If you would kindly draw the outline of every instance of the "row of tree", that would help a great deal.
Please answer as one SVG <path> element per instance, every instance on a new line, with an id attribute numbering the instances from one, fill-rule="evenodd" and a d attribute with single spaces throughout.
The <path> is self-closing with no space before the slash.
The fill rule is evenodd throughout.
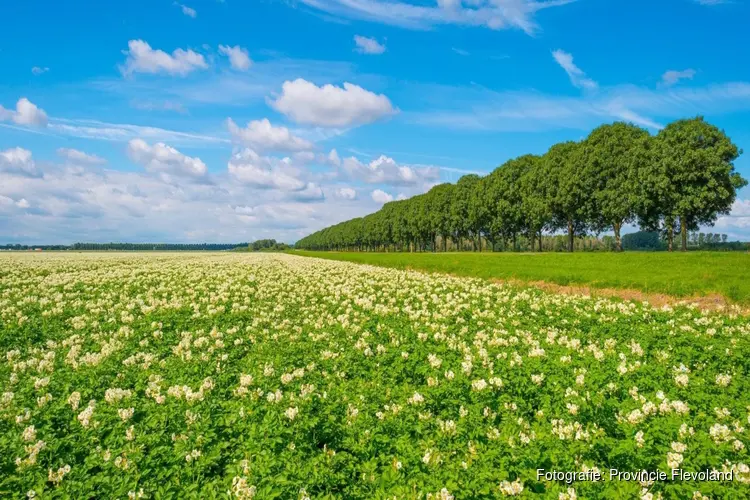
<path id="1" fill-rule="evenodd" d="M 298 241 L 295 248 L 317 250 L 402 251 L 447 250 L 450 239 L 459 250 L 468 240 L 472 249 L 481 251 L 485 246 L 495 249 L 499 242 L 505 248 L 516 248 L 516 240 L 522 235 L 531 241 L 531 248 L 542 250 L 542 235 L 546 232 L 567 234 L 567 250 L 573 251 L 575 238 L 589 234 L 614 233 L 615 250 L 622 251 L 621 230 L 625 224 L 637 223 L 643 231 L 659 231 L 671 252 L 675 236 L 680 235 L 682 250 L 688 249 L 688 233 L 706 225 L 713 225 L 720 214 L 729 214 L 737 191 L 748 183 L 735 171 L 733 163 L 742 152 L 723 131 L 700 118 L 673 121 L 654 136 L 636 125 L 620 122 L 600 126 L 579 142 L 566 142 L 554 145 L 543 155 L 526 155 L 508 161 L 486 176 L 468 175 L 461 177 L 456 184 L 439 184 L 424 194 L 404 200 L 387 203 L 377 212 L 323 229 Z"/>
<path id="2" fill-rule="evenodd" d="M 215 251 L 230 250 L 240 246 L 246 247 L 248 243 L 223 244 L 221 243 L 118 243 L 76 243 L 67 248 L 71 250 L 102 251 Z"/>
<path id="3" fill-rule="evenodd" d="M 257 240 L 249 244 L 245 247 L 239 247 L 234 250 L 241 251 L 250 251 L 254 252 L 263 251 L 269 251 L 271 252 L 288 250 L 290 247 L 287 243 L 278 242 L 274 239 L 264 239 L 260 240 Z"/>

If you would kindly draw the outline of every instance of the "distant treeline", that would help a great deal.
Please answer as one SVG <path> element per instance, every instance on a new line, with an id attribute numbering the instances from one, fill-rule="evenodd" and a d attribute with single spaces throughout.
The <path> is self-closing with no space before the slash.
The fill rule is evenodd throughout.
<path id="1" fill-rule="evenodd" d="M 610 231 L 614 233 L 613 250 L 622 250 L 621 227 L 634 222 L 644 231 L 656 232 L 671 252 L 675 236 L 680 236 L 682 250 L 689 249 L 689 232 L 714 224 L 719 215 L 730 213 L 737 191 L 748 183 L 734 169 L 733 163 L 742 152 L 721 130 L 699 118 L 671 122 L 655 136 L 633 124 L 619 122 L 600 126 L 581 142 L 565 142 L 552 146 L 543 156 L 527 155 L 508 161 L 486 176 L 465 175 L 455 184 L 439 184 L 426 193 L 405 200 L 386 203 L 378 212 L 328 227 L 296 242 L 295 248 L 317 250 L 396 251 L 519 249 L 519 239 L 526 238 L 531 249 L 544 250 L 545 233 L 565 232 L 568 251 L 573 251 L 577 239 Z"/>
<path id="2" fill-rule="evenodd" d="M 737 241 L 729 242 L 727 234 L 694 232 L 689 234 L 688 241 L 688 248 L 698 250 L 725 251 L 746 251 L 750 250 L 750 243 Z M 640 231 L 624 235 L 622 239 L 622 245 L 625 250 L 668 250 L 668 244 L 659 232 L 650 232 Z"/>
<path id="3" fill-rule="evenodd" d="M 265 239 L 261 240 L 257 240 L 251 243 L 246 246 L 234 248 L 238 251 L 250 251 L 254 252 L 261 251 L 283 251 L 292 248 L 287 244 L 278 242 L 274 239 Z"/>
<path id="4" fill-rule="evenodd" d="M 44 250 L 103 251 L 213 251 L 230 250 L 239 247 L 247 247 L 249 243 L 223 244 L 202 243 L 194 244 L 143 243 L 75 243 L 71 245 L 28 245 L 12 244 L 0 246 L 2 250 Z"/>

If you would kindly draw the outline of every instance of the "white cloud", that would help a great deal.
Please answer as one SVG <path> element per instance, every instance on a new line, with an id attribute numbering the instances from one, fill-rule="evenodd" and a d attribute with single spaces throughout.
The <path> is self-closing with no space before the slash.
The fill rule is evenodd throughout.
<path id="1" fill-rule="evenodd" d="M 279 163 L 278 167 L 285 173 L 301 180 L 300 189 L 293 191 L 263 188 L 240 182 L 226 170 L 209 174 L 211 182 L 173 183 L 161 175 L 141 170 L 123 171 L 87 165 L 73 167 L 45 162 L 44 175 L 34 177 L 7 172 L 4 163 L 0 170 L 0 233 L 8 243 L 71 243 L 78 241 L 242 242 L 262 238 L 272 238 L 290 243 L 312 232 L 343 220 L 373 212 L 379 207 L 369 198 L 355 202 L 332 195 L 336 186 L 329 188 L 310 177 L 305 177 L 305 170 L 296 171 Z"/>
<path id="2" fill-rule="evenodd" d="M 172 75 L 184 76 L 196 70 L 209 68 L 203 55 L 197 53 L 190 49 L 186 50 L 180 49 L 174 50 L 171 55 L 161 50 L 155 50 L 146 42 L 142 40 L 129 40 L 128 45 L 128 50 L 123 52 L 127 57 L 125 63 L 119 68 L 123 75 L 128 76 L 134 73 L 166 73 Z"/>
<path id="3" fill-rule="evenodd" d="M 362 36 L 358 35 L 354 35 L 354 39 L 356 46 L 356 50 L 361 53 L 365 54 L 378 55 L 383 53 L 386 51 L 386 47 L 375 39 Z"/>
<path id="4" fill-rule="evenodd" d="M 196 18 L 197 14 L 196 10 L 186 5 L 177 3 L 178 6 L 180 6 L 182 13 L 187 16 L 192 18 Z"/>
<path id="5" fill-rule="evenodd" d="M 496 30 L 513 28 L 522 30 L 528 34 L 533 34 L 539 29 L 534 20 L 535 13 L 543 9 L 568 4 L 575 0 L 466 0 L 462 2 L 458 0 L 439 0 L 431 6 L 423 3 L 401 1 L 355 0 L 299 0 L 305 5 L 328 13 L 352 18 L 369 20 L 411 29 L 424 29 L 443 24 L 452 24 L 468 26 L 481 26 Z"/>
<path id="6" fill-rule="evenodd" d="M 332 149 L 329 154 L 327 158 L 328 163 L 334 166 L 340 166 L 341 164 L 341 160 L 336 150 L 337 149 Z"/>
<path id="7" fill-rule="evenodd" d="M 16 112 L 6 109 L 0 105 L 0 121 L 10 120 L 19 125 L 43 127 L 47 127 L 48 121 L 47 114 L 26 98 L 22 97 L 16 102 Z"/>
<path id="8" fill-rule="evenodd" d="M 240 182 L 261 189 L 277 189 L 283 191 L 301 191 L 308 187 L 308 184 L 285 170 L 281 164 L 275 164 L 271 158 L 261 156 L 250 148 L 233 155 L 228 164 L 228 173 Z"/>
<path id="9" fill-rule="evenodd" d="M 167 142 L 179 145 L 223 145 L 232 142 L 225 138 L 209 135 L 178 131 L 139 125 L 103 122 L 98 120 L 72 120 L 56 118 L 49 126 L 52 131 L 64 135 L 82 138 L 112 141 L 126 141 L 136 138 L 144 138 L 159 142 Z"/>
<path id="10" fill-rule="evenodd" d="M 233 46 L 219 45 L 219 52 L 224 55 L 228 56 L 232 68 L 237 70 L 244 71 L 248 70 L 252 64 L 252 61 L 249 56 L 247 50 L 239 46 Z"/>
<path id="11" fill-rule="evenodd" d="M 272 125 L 268 119 L 257 120 L 249 122 L 246 128 L 240 128 L 230 117 L 226 122 L 233 140 L 256 150 L 267 151 L 301 151 L 308 150 L 313 148 L 313 144 L 292 134 L 288 128 L 284 127 L 276 127 Z"/>
<path id="12" fill-rule="evenodd" d="M 49 67 L 38 67 L 36 66 L 31 69 L 32 74 L 36 75 L 40 75 L 45 73 L 49 71 Z"/>
<path id="13" fill-rule="evenodd" d="M 367 124 L 396 113 L 389 99 L 384 95 L 371 92 L 351 83 L 344 83 L 343 88 L 328 84 L 319 87 L 314 84 L 303 79 L 299 79 L 292 81 L 286 81 L 282 87 L 282 94 L 274 101 L 270 103 L 275 109 L 298 123 L 327 127 L 346 127 Z"/>
<path id="14" fill-rule="evenodd" d="M 175 149 L 163 143 L 157 143 L 152 146 L 140 139 L 134 139 L 128 142 L 127 152 L 129 157 L 135 162 L 141 165 L 149 172 L 157 172 L 171 175 L 198 178 L 205 176 L 207 172 L 207 166 L 197 157 L 193 158 L 185 155 Z"/>
<path id="15" fill-rule="evenodd" d="M 404 119 L 411 122 L 454 129 L 528 132 L 566 129 L 589 130 L 605 121 L 620 120 L 633 121 L 652 128 L 660 128 L 662 123 L 673 119 L 702 114 L 716 115 L 750 110 L 750 82 L 730 82 L 701 87 L 678 86 L 670 88 L 661 87 L 654 89 L 629 85 L 621 85 L 603 88 L 598 92 L 575 97 L 544 94 L 534 91 L 507 91 L 497 92 L 475 87 L 461 86 L 418 86 L 411 91 L 429 103 L 438 102 L 446 103 L 444 109 L 405 115 Z"/>
<path id="16" fill-rule="evenodd" d="M 715 225 L 716 229 L 732 231 L 736 234 L 742 234 L 741 239 L 745 241 L 748 239 L 747 232 L 750 228 L 750 199 L 736 199 L 732 206 L 730 214 L 719 217 Z"/>
<path id="17" fill-rule="evenodd" d="M 0 151 L 0 172 L 9 174 L 33 177 L 41 175 L 34 162 L 31 151 L 18 147 Z"/>
<path id="18" fill-rule="evenodd" d="M 61 157 L 74 164 L 102 165 L 108 163 L 105 159 L 98 156 L 89 154 L 75 149 L 65 148 L 59 148 L 56 152 Z"/>
<path id="19" fill-rule="evenodd" d="M 682 71 L 670 70 L 665 72 L 662 76 L 662 84 L 666 86 L 670 86 L 674 85 L 683 79 L 692 80 L 696 73 L 695 69 L 687 69 Z"/>
<path id="20" fill-rule="evenodd" d="M 712 6 L 729 3 L 733 0 L 694 0 L 695 3 L 706 6 Z"/>
<path id="21" fill-rule="evenodd" d="M 168 100 L 161 101 L 147 100 L 143 101 L 141 100 L 135 99 L 130 101 L 130 106 L 136 109 L 148 111 L 173 111 L 182 114 L 187 114 L 188 110 L 181 103 Z"/>
<path id="22" fill-rule="evenodd" d="M 357 195 L 356 191 L 354 189 L 345 187 L 346 188 L 340 188 L 336 189 L 335 194 L 338 198 L 346 200 L 352 200 L 356 199 Z"/>
<path id="23" fill-rule="evenodd" d="M 582 88 L 589 90 L 595 89 L 599 86 L 596 82 L 586 77 L 585 73 L 578 67 L 574 64 L 572 55 L 562 50 L 555 50 L 552 54 L 555 60 L 565 71 L 570 79 L 571 82 L 575 87 Z"/>
<path id="24" fill-rule="evenodd" d="M 390 202 L 394 199 L 392 195 L 380 189 L 375 189 L 377 190 L 372 191 L 371 196 L 372 200 L 380 204 L 384 204 Z"/>
<path id="25" fill-rule="evenodd" d="M 301 190 L 295 191 L 290 194 L 290 198 L 295 200 L 304 202 L 321 201 L 325 199 L 325 197 L 322 188 L 318 185 L 309 181 L 306 186 Z"/>
<path id="26" fill-rule="evenodd" d="M 355 157 L 344 158 L 340 169 L 349 178 L 370 184 L 385 184 L 399 186 L 418 186 L 439 180 L 440 174 L 438 167 L 426 166 L 414 166 L 400 165 L 393 159 L 382 154 L 380 157 L 365 165 Z"/>

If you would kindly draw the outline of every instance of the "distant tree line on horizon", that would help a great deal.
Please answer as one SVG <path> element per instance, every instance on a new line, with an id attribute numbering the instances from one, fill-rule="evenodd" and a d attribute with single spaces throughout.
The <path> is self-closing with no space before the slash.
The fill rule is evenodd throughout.
<path id="1" fill-rule="evenodd" d="M 637 224 L 642 231 L 658 233 L 670 252 L 674 247 L 674 238 L 680 235 L 682 251 L 689 248 L 689 233 L 714 224 L 718 217 L 729 213 L 738 190 L 748 184 L 735 170 L 733 163 L 742 152 L 722 130 L 699 117 L 671 122 L 653 137 L 647 130 L 629 123 L 619 122 L 599 126 L 580 142 L 569 141 L 554 145 L 543 155 L 525 155 L 508 161 L 486 176 L 465 175 L 454 184 L 440 184 L 421 195 L 387 203 L 377 212 L 328 227 L 298 241 L 294 248 L 314 250 L 396 251 L 517 250 L 519 239 L 524 238 L 529 242 L 528 248 L 543 251 L 544 233 L 565 232 L 568 252 L 574 250 L 576 239 L 611 231 L 614 235 L 613 250 L 622 251 L 621 229 L 627 224 Z"/>
<path id="2" fill-rule="evenodd" d="M 275 239 L 264 239 L 260 240 L 257 240 L 245 246 L 235 248 L 236 251 L 246 251 L 257 252 L 259 251 L 264 252 L 284 251 L 292 248 L 288 244 L 276 241 Z"/>
<path id="3" fill-rule="evenodd" d="M 60 251 L 65 250 L 76 251 L 215 251 L 230 250 L 239 247 L 247 247 L 248 243 L 237 243 L 233 244 L 215 243 L 129 243 L 75 243 L 71 245 L 29 245 L 13 244 L 1 245 L 0 249 L 5 250 L 37 250 Z"/>

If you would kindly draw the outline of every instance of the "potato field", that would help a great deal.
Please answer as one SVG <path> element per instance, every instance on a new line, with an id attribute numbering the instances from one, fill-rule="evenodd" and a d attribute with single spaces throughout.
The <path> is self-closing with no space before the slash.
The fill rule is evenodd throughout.
<path id="1" fill-rule="evenodd" d="M 521 498 L 747 498 L 750 487 L 750 318 L 734 314 L 705 313 L 687 307 L 655 309 L 648 304 L 556 294 L 488 282 L 282 254 L 218 253 L 68 253 L 0 254 L 0 497 L 8 498 L 487 499 L 514 496 Z M 610 471 L 665 471 L 670 480 L 622 480 L 610 477 Z M 541 478 L 538 470 L 602 474 L 601 480 L 558 480 Z M 727 474 L 732 479 L 712 480 L 689 474 Z M 672 480 L 672 469 L 688 474 Z"/>

